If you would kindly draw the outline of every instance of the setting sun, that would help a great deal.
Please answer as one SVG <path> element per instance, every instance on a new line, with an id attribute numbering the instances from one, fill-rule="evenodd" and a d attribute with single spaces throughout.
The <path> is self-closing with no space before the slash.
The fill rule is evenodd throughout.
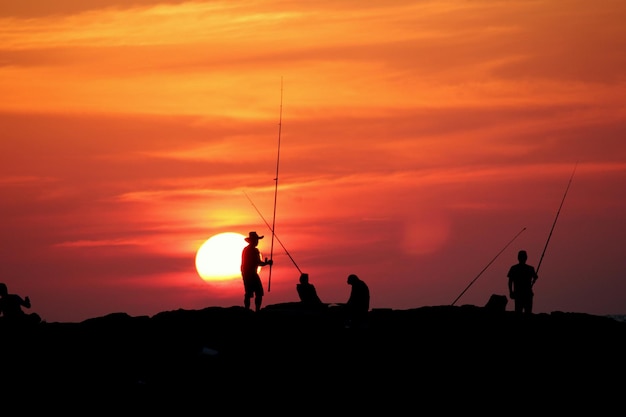
<path id="1" fill-rule="evenodd" d="M 207 281 L 223 281 L 241 277 L 240 267 L 241 265 L 241 254 L 243 249 L 247 244 L 244 236 L 238 233 L 228 232 L 214 235 L 201 245 L 196 254 L 195 263 L 197 271 L 201 278 Z"/>

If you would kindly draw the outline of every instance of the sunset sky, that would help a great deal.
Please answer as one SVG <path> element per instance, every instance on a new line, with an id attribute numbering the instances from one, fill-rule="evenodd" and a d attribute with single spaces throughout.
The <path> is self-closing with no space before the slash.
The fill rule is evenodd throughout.
<path id="1" fill-rule="evenodd" d="M 45 320 L 74 322 L 115 312 L 149 316 L 167 310 L 244 305 L 241 277 L 218 283 L 204 281 L 195 269 L 195 253 L 215 233 L 256 231 L 265 236 L 258 248 L 274 260 L 268 293 L 269 267 L 262 268 L 266 305 L 297 300 L 298 269 L 308 273 L 323 302 L 345 303 L 350 293 L 346 277 L 354 272 L 370 286 L 372 308 L 403 309 L 450 304 L 476 279 L 456 304 L 484 305 L 491 294 L 508 294 L 506 274 L 520 249 L 526 249 L 540 277 L 535 287 L 535 313 L 565 311 L 601 314 L 626 314 L 626 1 L 528 0 L 339 1 L 23 0 L 0 3 L 0 215 L 0 279 L 12 292 L 31 297 L 32 309 Z M 275 240 L 263 219 L 275 225 Z"/>

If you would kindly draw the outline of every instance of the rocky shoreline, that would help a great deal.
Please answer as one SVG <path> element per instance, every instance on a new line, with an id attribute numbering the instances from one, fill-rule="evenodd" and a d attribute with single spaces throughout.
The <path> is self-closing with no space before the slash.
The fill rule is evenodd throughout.
<path id="1" fill-rule="evenodd" d="M 11 392 L 54 397 L 58 406 L 67 409 L 75 396 L 103 407 L 138 407 L 144 411 L 169 406 L 233 407 L 234 411 L 254 412 L 268 402 L 280 401 L 269 409 L 288 412 L 304 409 L 307 413 L 346 410 L 395 414 L 427 405 L 437 414 L 459 411 L 491 412 L 588 410 L 623 410 L 626 340 L 626 323 L 606 317 L 577 313 L 557 312 L 526 316 L 474 306 L 431 306 L 405 310 L 377 309 L 370 311 L 367 325 L 357 328 L 348 327 L 341 309 L 332 306 L 316 311 L 305 309 L 298 302 L 268 306 L 257 313 L 238 307 L 210 307 L 200 310 L 173 310 L 149 316 L 132 317 L 122 312 L 74 323 L 43 323 L 27 328 L 15 328 L 0 322 L 3 337 L 1 354 L 12 370 L 2 372 L 2 389 L 9 398 Z"/>

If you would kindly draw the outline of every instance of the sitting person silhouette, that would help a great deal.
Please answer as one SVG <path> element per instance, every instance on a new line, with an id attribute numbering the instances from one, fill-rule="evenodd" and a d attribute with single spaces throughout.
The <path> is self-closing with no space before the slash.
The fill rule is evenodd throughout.
<path id="1" fill-rule="evenodd" d="M 347 279 L 347 284 L 352 286 L 349 299 L 345 305 L 347 309 L 348 317 L 347 327 L 366 327 L 370 303 L 370 293 L 369 288 L 366 283 L 354 274 L 350 274 Z"/>
<path id="2" fill-rule="evenodd" d="M 319 297 L 313 284 L 309 283 L 309 275 L 306 273 L 302 273 L 299 279 L 299 284 L 296 285 L 297 290 L 301 303 L 314 307 L 319 307 L 324 305 Z"/>
<path id="3" fill-rule="evenodd" d="M 16 294 L 12 294 L 8 293 L 8 289 L 6 283 L 0 283 L 0 320 L 15 322 L 33 323 L 35 324 L 41 322 L 40 316 L 36 313 L 25 313 L 22 309 L 22 307 L 28 308 L 32 307 L 28 295 L 24 298 Z"/>

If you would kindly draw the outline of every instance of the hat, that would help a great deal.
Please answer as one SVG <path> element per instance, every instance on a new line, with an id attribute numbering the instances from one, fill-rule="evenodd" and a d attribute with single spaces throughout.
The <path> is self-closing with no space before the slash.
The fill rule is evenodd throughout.
<path id="1" fill-rule="evenodd" d="M 249 231 L 249 236 L 244 239 L 248 242 L 250 242 L 250 240 L 259 240 L 264 238 L 264 236 L 259 236 L 256 231 L 251 231 L 250 233 Z"/>

